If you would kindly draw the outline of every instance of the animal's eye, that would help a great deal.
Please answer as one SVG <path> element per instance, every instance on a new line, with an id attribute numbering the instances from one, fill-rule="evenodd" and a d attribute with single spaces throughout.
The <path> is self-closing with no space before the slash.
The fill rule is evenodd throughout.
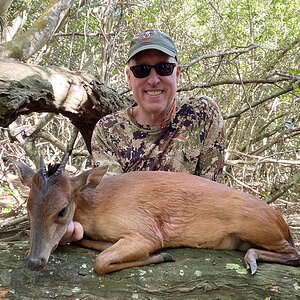
<path id="1" fill-rule="evenodd" d="M 60 218 L 64 217 L 67 211 L 67 207 L 65 207 L 59 211 L 58 216 Z"/>

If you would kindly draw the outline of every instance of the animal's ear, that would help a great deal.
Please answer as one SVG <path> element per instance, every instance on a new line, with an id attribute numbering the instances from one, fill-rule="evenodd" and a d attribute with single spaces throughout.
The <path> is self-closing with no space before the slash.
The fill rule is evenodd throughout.
<path id="1" fill-rule="evenodd" d="M 22 183 L 27 186 L 30 187 L 32 182 L 32 179 L 35 173 L 32 169 L 23 163 L 19 161 L 13 161 L 13 162 L 17 169 L 19 177 Z"/>
<path id="2" fill-rule="evenodd" d="M 108 166 L 104 166 L 102 167 L 94 168 L 87 178 L 85 187 L 94 188 L 98 185 L 105 173 L 107 172 Z"/>
<path id="3" fill-rule="evenodd" d="M 81 190 L 81 191 L 87 188 L 95 188 L 99 183 L 106 172 L 107 172 L 108 166 L 103 166 L 105 167 L 99 167 L 86 171 L 71 179 L 73 182 L 73 188 L 76 190 Z"/>

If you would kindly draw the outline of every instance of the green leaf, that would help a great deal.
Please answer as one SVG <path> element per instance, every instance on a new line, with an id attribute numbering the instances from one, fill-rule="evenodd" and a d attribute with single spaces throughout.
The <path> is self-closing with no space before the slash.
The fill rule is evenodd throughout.
<path id="1" fill-rule="evenodd" d="M 291 75 L 296 75 L 300 74 L 300 70 L 298 69 L 290 68 L 289 71 Z"/>
<path id="2" fill-rule="evenodd" d="M 10 213 L 13 209 L 13 207 L 12 206 L 8 206 L 2 209 L 3 214 L 4 213 Z"/>
<path id="3" fill-rule="evenodd" d="M 300 88 L 298 87 L 299 88 L 295 88 L 294 91 L 295 93 L 300 95 Z"/>
<path id="4" fill-rule="evenodd" d="M 233 263 L 230 263 L 226 264 L 226 269 L 229 270 L 234 270 L 239 274 L 246 274 L 248 273 L 246 268 L 240 266 L 240 265 Z"/>

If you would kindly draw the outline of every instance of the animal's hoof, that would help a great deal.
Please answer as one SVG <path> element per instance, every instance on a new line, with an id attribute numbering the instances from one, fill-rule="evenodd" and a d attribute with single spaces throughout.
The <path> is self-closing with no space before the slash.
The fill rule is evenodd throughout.
<path id="1" fill-rule="evenodd" d="M 161 253 L 161 254 L 163 258 L 164 262 L 174 262 L 175 260 L 173 256 L 167 253 Z"/>
<path id="2" fill-rule="evenodd" d="M 254 262 L 255 263 L 251 262 L 250 263 L 250 270 L 252 275 L 254 275 L 256 273 L 257 269 L 257 264 Z"/>
<path id="3" fill-rule="evenodd" d="M 255 274 L 257 270 L 257 266 L 256 262 L 249 262 L 245 261 L 247 270 L 251 269 L 250 270 L 252 276 L 253 275 Z"/>
<path id="4" fill-rule="evenodd" d="M 258 257 L 257 253 L 256 253 L 255 249 L 249 249 L 246 254 L 244 258 L 244 259 L 247 269 L 250 269 L 252 275 L 256 273 L 257 269 L 257 265 L 256 261 Z"/>

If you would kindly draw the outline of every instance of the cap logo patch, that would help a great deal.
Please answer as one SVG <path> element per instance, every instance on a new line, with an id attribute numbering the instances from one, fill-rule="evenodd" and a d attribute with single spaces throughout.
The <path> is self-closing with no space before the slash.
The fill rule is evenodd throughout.
<path id="1" fill-rule="evenodd" d="M 149 39 L 154 36 L 155 32 L 154 30 L 147 30 L 139 34 L 139 36 L 140 40 L 144 41 Z"/>

